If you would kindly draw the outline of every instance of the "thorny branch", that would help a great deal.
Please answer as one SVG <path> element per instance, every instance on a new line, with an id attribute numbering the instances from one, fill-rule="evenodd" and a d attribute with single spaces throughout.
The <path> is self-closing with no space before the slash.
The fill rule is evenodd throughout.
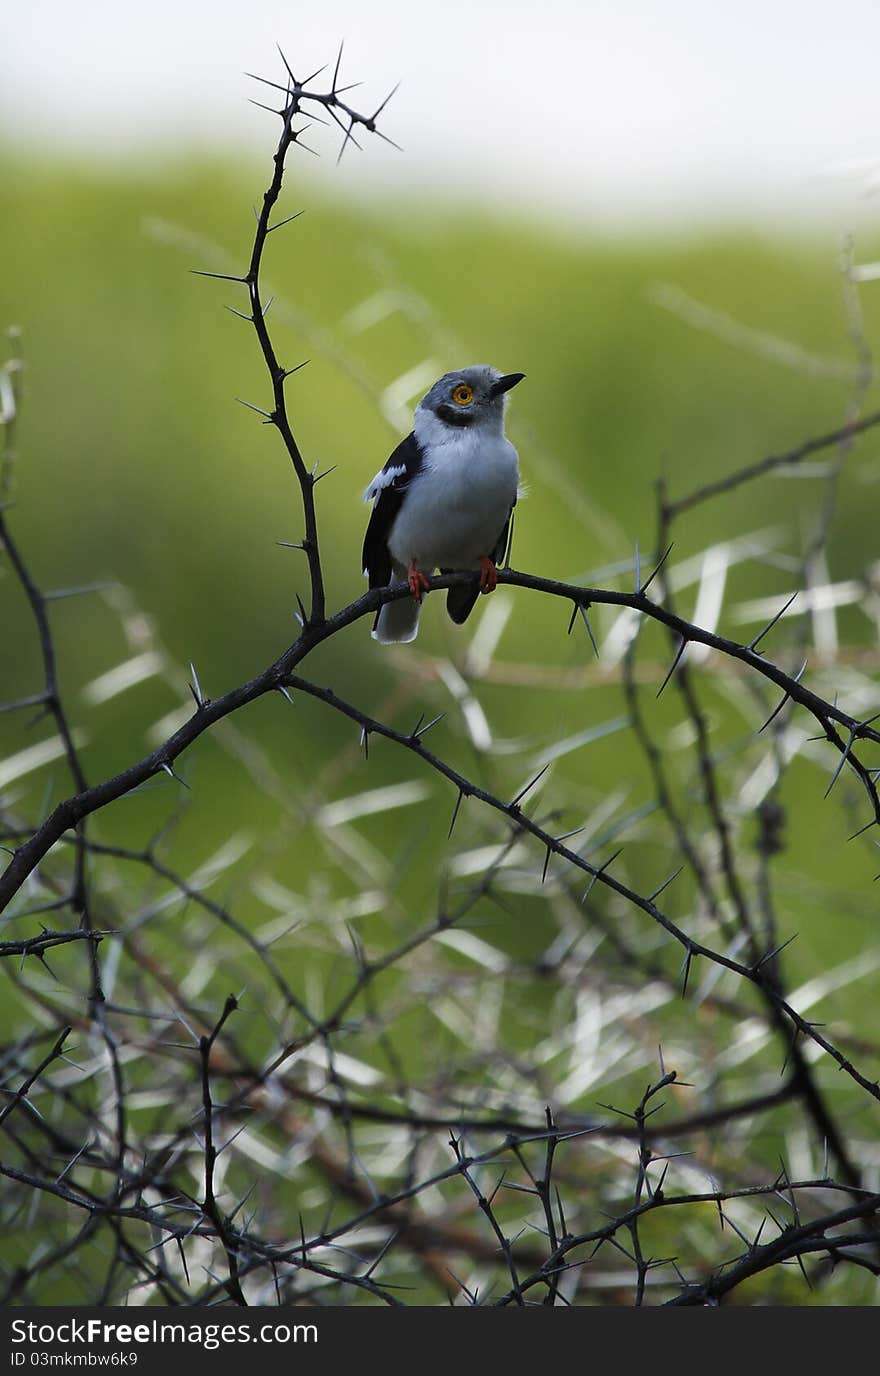
<path id="1" fill-rule="evenodd" d="M 0 879 L 0 912 L 40 861 L 67 830 L 80 824 L 83 819 L 163 772 L 171 773 L 177 760 L 209 727 L 266 694 L 283 690 L 291 673 L 315 647 L 390 601 L 411 595 L 405 585 L 374 589 L 317 625 L 306 623 L 298 640 L 255 677 L 217 699 L 201 701 L 193 715 L 158 748 L 115 776 L 60 802 L 39 829 L 16 852 Z M 880 732 L 872 724 L 873 718 L 861 721 L 824 699 L 752 648 L 698 627 L 641 593 L 582 587 L 508 569 L 498 569 L 498 584 L 520 587 L 566 600 L 585 612 L 591 605 L 627 606 L 676 631 L 682 645 L 700 643 L 749 666 L 810 713 L 864 787 L 872 806 L 872 823 L 880 822 L 880 801 L 876 786 L 876 769 L 869 768 L 854 754 L 853 741 L 880 743 Z M 434 577 L 431 588 L 440 591 L 475 580 L 475 574 L 455 573 Z M 834 723 L 844 726 L 848 739 L 842 737 Z"/>

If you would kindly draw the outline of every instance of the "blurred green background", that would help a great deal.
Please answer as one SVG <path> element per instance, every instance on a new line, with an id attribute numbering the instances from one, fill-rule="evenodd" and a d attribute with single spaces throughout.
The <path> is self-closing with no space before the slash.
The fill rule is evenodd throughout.
<path id="1" fill-rule="evenodd" d="M 646 564 L 654 547 L 656 479 L 664 472 L 673 496 L 732 468 L 841 425 L 854 392 L 855 365 L 834 238 L 710 236 L 602 240 L 459 216 L 420 218 L 417 204 L 383 215 L 341 203 L 302 204 L 293 168 L 280 210 L 308 212 L 270 239 L 264 271 L 276 348 L 285 365 L 312 360 L 288 385 L 291 414 L 307 462 L 337 468 L 317 489 L 330 606 L 340 606 L 364 591 L 358 558 L 367 512 L 359 497 L 399 433 L 382 414 L 382 393 L 411 368 L 483 360 L 528 374 L 511 405 L 509 423 L 528 490 L 516 526 L 515 566 L 562 579 L 576 579 L 632 557 L 637 539 Z M 265 404 L 268 389 L 252 330 L 223 307 L 246 305 L 239 288 L 190 276 L 191 267 L 231 272 L 244 266 L 266 168 L 187 164 L 136 173 L 7 160 L 2 175 L 2 319 L 22 328 L 26 369 L 12 522 L 40 583 L 48 589 L 118 579 L 155 623 L 172 659 L 195 664 L 206 693 L 218 694 L 275 656 L 294 634 L 295 593 L 307 591 L 301 555 L 276 544 L 302 535 L 297 488 L 277 436 L 234 398 Z M 700 508 L 675 528 L 677 562 L 718 542 L 776 527 L 771 542 L 780 553 L 798 557 L 824 497 L 823 481 L 776 477 Z M 387 653 L 358 624 L 320 652 L 320 675 L 370 705 L 427 655 L 461 658 L 472 631 L 454 631 L 435 602 L 411 653 Z M 830 578 L 857 579 L 878 554 L 875 495 L 880 469 L 877 439 L 870 433 L 858 443 L 841 488 L 829 545 Z M 71 693 L 127 656 L 100 597 L 59 602 L 54 617 L 65 687 Z M 144 728 L 168 699 L 148 680 L 84 720 L 92 778 L 117 768 L 142 746 Z M 500 647 L 507 658 L 566 666 L 582 662 L 584 647 L 565 639 L 566 609 L 520 594 Z M 773 341 L 740 348 L 657 304 L 669 288 L 804 352 L 791 361 Z M 4 658 L 4 697 L 32 690 L 37 653 L 20 597 L 5 579 L 2 614 L 14 651 Z M 279 767 L 312 771 L 344 724 L 307 705 L 321 729 L 304 731 L 287 715 L 272 740 Z M 559 702 L 531 693 L 499 729 L 540 743 L 557 731 Z M 732 571 L 727 601 L 790 591 L 792 573 L 749 559 Z M 861 291 L 867 340 L 876 339 L 880 290 Z M 839 615 L 845 637 L 871 640 L 871 624 L 847 608 Z M 576 727 L 589 722 L 597 704 L 581 697 L 565 707 Z M 13 745 L 22 722 L 3 721 L 4 744 Z M 211 768 L 203 742 L 187 767 Z M 871 259 L 879 243 L 860 242 L 859 259 Z M 274 707 L 258 704 L 251 716 L 274 718 Z M 693 610 L 694 588 L 683 594 L 682 611 Z M 427 384 L 402 406 L 404 418 Z"/>
<path id="2" fill-rule="evenodd" d="M 664 473 L 672 495 L 842 424 L 856 392 L 860 359 L 844 297 L 838 238 L 818 233 L 596 236 L 451 210 L 444 220 L 412 203 L 379 208 L 303 197 L 292 168 L 279 213 L 308 212 L 270 238 L 263 272 L 275 348 L 285 366 L 311 360 L 288 384 L 289 413 L 307 463 L 337 467 L 317 490 L 330 609 L 361 595 L 362 490 L 397 440 L 387 389 L 410 370 L 484 361 L 528 376 L 511 400 L 509 432 L 518 445 L 528 496 L 518 508 L 513 564 L 544 576 L 629 587 L 636 540 L 646 566 L 655 548 L 655 480 Z M 0 321 L 21 327 L 26 366 L 11 526 L 45 590 L 108 581 L 124 586 L 53 603 L 61 679 L 91 782 L 113 773 L 154 745 L 188 701 L 184 674 L 193 662 L 205 694 L 215 697 L 262 668 L 296 636 L 295 595 L 307 593 L 302 555 L 277 543 L 302 536 L 297 485 L 276 433 L 234 398 L 265 405 L 270 394 L 251 328 L 223 306 L 246 307 L 240 287 L 190 276 L 190 270 L 243 271 L 270 163 L 234 166 L 216 159 L 109 169 L 6 156 L 0 177 Z M 452 790 L 389 745 L 374 741 L 366 762 L 353 725 L 314 701 L 257 703 L 234 721 L 247 738 L 201 739 L 178 764 L 191 793 L 164 779 L 100 815 L 94 835 L 138 847 L 174 815 L 167 853 L 188 874 L 242 833 L 248 852 L 222 864 L 223 892 L 247 925 L 281 910 L 266 876 L 289 896 L 331 985 L 349 917 L 371 874 L 380 897 L 358 922 L 362 939 L 375 951 L 433 910 L 439 872 L 459 849 L 498 837 L 469 804 L 447 844 Z M 447 621 L 440 598 L 429 598 L 416 645 L 390 651 L 372 642 L 365 619 L 313 654 L 304 672 L 400 729 L 445 710 L 431 745 L 460 770 L 513 797 L 546 747 L 625 713 L 618 673 L 596 668 L 584 633 L 566 637 L 567 607 L 532 595 L 500 590 L 461 631 Z M 842 845 L 866 816 L 865 801 L 845 776 L 823 804 L 835 756 L 821 744 L 798 756 L 783 786 L 790 807 L 777 894 L 781 938 L 800 933 L 786 960 L 790 985 L 874 949 L 876 851 L 870 839 Z M 731 567 L 719 629 L 741 639 L 758 631 L 736 617 L 743 601 L 793 591 L 794 571 L 827 493 L 822 471 L 772 477 L 683 517 L 676 526 L 675 566 L 713 545 L 760 534 L 765 552 Z M 647 809 L 654 791 L 632 733 L 616 730 L 561 757 L 541 788 L 540 808 L 558 808 L 561 830 L 591 816 L 597 846 L 606 833 L 627 841 L 626 879 L 648 892 L 678 865 L 673 844 Z M 877 556 L 880 435 L 870 431 L 848 455 L 828 546 L 829 580 L 863 580 Z M 697 671 L 717 753 L 730 752 L 729 801 L 750 865 L 756 825 L 737 800 L 758 759 L 753 732 L 776 699 L 721 677 L 711 665 Z M 845 669 L 810 664 L 817 691 L 850 691 L 870 716 L 878 627 L 859 600 L 837 615 Z M 6 570 L 0 582 L 3 700 L 37 690 L 39 648 L 18 588 Z M 484 911 L 478 931 L 507 955 L 535 959 L 554 936 L 553 918 L 537 895 L 520 896 L 517 922 Z M 693 762 L 681 745 L 681 702 L 646 686 L 643 709 L 676 768 L 691 817 L 700 817 Z M 70 790 L 61 763 L 9 782 L 5 799 L 32 819 Z M 397 784 L 413 784 L 406 805 L 334 822 L 326 808 Z M 0 759 L 28 748 L 49 731 L 16 715 L 0 717 Z M 207 929 L 162 922 L 148 928 L 157 950 L 199 949 Z M 657 683 L 672 655 L 666 636 L 649 627 L 638 642 L 645 677 Z M 774 632 L 768 652 L 795 669 L 805 623 L 792 617 Z M 472 683 L 494 738 L 483 750 L 459 707 L 464 683 Z M 846 1026 L 873 1021 L 872 980 L 847 983 Z M 401 1027 L 397 1047 L 417 1080 L 425 1047 L 416 1017 Z M 863 344 L 880 339 L 880 286 L 862 288 Z M 149 652 L 138 682 L 117 692 L 101 676 Z M 630 1069 L 598 1094 L 620 1103 L 645 1076 Z M 208 972 L 199 996 L 223 1001 L 230 971 Z M 266 1054 L 277 1034 L 257 1019 L 243 1037 Z M 672 916 L 686 914 L 691 893 L 685 878 L 669 893 Z M 488 668 L 466 657 L 495 633 L 501 638 Z M 14 996 L 0 1020 L 5 1035 L 21 1025 L 22 1007 Z M 860 262 L 880 256 L 880 233 L 856 244 Z M 601 647 L 616 618 L 598 607 L 593 622 Z M 286 968 L 302 990 L 310 979 L 291 947 Z M 74 955 L 53 962 L 74 985 L 83 978 Z M 145 880 L 128 876 L 121 893 L 141 905 Z M 832 1097 L 851 1093 L 842 1078 L 823 1067 Z M 679 593 L 679 610 L 693 613 L 696 582 Z M 858 394 L 863 414 L 877 404 L 873 383 Z M 677 969 L 680 953 L 661 944 L 657 958 Z M 864 1109 L 853 1096 L 849 1122 L 857 1132 Z M 533 1007 L 511 1039 L 529 1037 Z M 568 1108 L 595 1104 L 594 1087 Z M 251 977 L 246 953 L 235 973 Z"/>

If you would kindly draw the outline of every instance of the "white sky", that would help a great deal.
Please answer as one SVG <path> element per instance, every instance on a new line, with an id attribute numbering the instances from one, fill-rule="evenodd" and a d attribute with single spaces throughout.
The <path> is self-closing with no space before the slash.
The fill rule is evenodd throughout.
<path id="1" fill-rule="evenodd" d="M 271 117 L 246 104 L 246 95 L 263 96 L 244 70 L 280 79 L 279 41 L 299 75 L 334 57 L 340 38 L 346 39 L 345 75 L 366 85 L 350 97 L 372 109 L 399 78 L 403 82 L 381 126 L 406 149 L 402 155 L 375 141 L 364 156 L 347 154 L 340 171 L 329 155 L 315 174 L 338 188 L 397 185 L 443 197 L 484 199 L 568 218 L 681 222 L 730 214 L 765 221 L 820 215 L 835 220 L 880 212 L 869 191 L 880 175 L 880 4 L 873 0 L 489 0 L 112 0 L 2 0 L 0 106 L 4 140 L 86 150 L 93 155 L 130 156 L 147 148 L 174 153 L 192 143 L 265 148 Z"/>

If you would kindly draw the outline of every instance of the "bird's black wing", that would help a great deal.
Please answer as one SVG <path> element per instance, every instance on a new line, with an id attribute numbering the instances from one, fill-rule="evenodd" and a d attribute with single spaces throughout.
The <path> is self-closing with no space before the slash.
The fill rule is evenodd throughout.
<path id="1" fill-rule="evenodd" d="M 388 546 L 390 532 L 402 504 L 406 489 L 422 468 L 423 454 L 412 432 L 395 449 L 367 491 L 367 499 L 375 498 L 364 541 L 362 556 L 363 572 L 368 575 L 370 588 L 386 586 L 391 581 L 392 559 Z"/>
<path id="2" fill-rule="evenodd" d="M 508 557 L 513 511 L 518 499 L 514 496 L 514 500 L 503 528 L 495 547 L 491 554 L 492 561 L 498 566 L 507 561 Z"/>

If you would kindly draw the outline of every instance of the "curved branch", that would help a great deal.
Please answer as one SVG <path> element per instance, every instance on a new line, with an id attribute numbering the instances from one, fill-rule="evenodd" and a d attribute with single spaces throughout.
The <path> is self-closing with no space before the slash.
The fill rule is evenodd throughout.
<path id="1" fill-rule="evenodd" d="M 282 689 L 289 674 L 319 644 L 388 603 L 411 595 L 406 584 L 371 590 L 320 624 L 307 623 L 297 641 L 256 676 L 218 699 L 201 701 L 193 715 L 158 748 L 116 775 L 59 803 L 29 840 L 18 848 L 0 879 L 0 913 L 31 872 L 64 833 L 87 816 L 128 793 L 160 772 L 173 773 L 173 764 L 210 726 L 265 694 Z M 628 607 L 677 631 L 684 642 L 695 641 L 748 665 L 810 712 L 864 785 L 872 804 L 875 822 L 880 820 L 880 803 L 872 774 L 857 758 L 849 742 L 844 742 L 832 723 L 843 725 L 853 740 L 862 739 L 880 743 L 880 732 L 819 696 L 751 648 L 698 627 L 639 592 L 630 593 L 568 584 L 510 569 L 498 569 L 498 582 L 568 600 L 585 609 L 594 603 Z M 432 578 L 432 589 L 442 590 L 472 582 L 479 576 L 466 571 Z"/>

